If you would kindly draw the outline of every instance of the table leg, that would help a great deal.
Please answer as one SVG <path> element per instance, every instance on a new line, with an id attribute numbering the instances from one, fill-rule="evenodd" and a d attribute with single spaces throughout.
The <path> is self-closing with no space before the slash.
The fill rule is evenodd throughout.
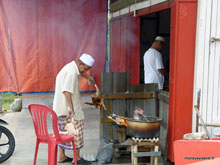
<path id="1" fill-rule="evenodd" d="M 138 157 L 134 156 L 134 165 L 138 165 Z M 136 145 L 134 145 L 134 153 L 137 152 L 138 152 L 138 146 Z"/>
<path id="2" fill-rule="evenodd" d="M 150 165 L 153 165 L 154 163 L 154 156 L 151 156 L 150 159 Z M 151 147 L 151 152 L 154 151 L 154 147 Z"/>
<path id="3" fill-rule="evenodd" d="M 154 165 L 158 165 L 158 156 L 155 156 L 154 159 Z M 159 150 L 159 146 L 155 146 L 154 149 L 155 152 L 158 152 Z"/>
<path id="4" fill-rule="evenodd" d="M 131 164 L 134 165 L 134 147 L 135 146 L 131 145 Z"/>

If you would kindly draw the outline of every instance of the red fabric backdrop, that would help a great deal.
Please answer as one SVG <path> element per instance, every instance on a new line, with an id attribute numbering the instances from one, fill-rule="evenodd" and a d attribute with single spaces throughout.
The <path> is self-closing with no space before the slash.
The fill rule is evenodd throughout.
<path id="1" fill-rule="evenodd" d="M 0 85 L 0 92 L 5 91 L 11 91 L 19 93 L 26 92 L 53 91 L 55 86 L 55 78 L 60 69 L 66 64 L 78 58 L 83 53 L 91 54 L 95 59 L 95 64 L 89 73 L 96 78 L 98 83 L 100 80 L 100 73 L 104 71 L 105 56 L 106 48 L 106 28 L 107 0 L 23 0 L 1 0 L 0 3 Z M 88 85 L 87 81 L 83 80 L 80 87 L 81 90 L 93 90 L 94 88 Z"/>

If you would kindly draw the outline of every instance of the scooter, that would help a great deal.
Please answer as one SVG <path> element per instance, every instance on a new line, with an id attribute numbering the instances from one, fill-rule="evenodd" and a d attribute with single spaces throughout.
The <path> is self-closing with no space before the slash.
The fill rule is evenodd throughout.
<path id="1" fill-rule="evenodd" d="M 1 119 L 0 120 L 0 163 L 4 162 L 5 161 L 13 154 L 15 147 L 15 140 L 13 135 L 10 130 L 3 126 L 3 125 L 7 125 L 9 124 L 5 121 Z"/>

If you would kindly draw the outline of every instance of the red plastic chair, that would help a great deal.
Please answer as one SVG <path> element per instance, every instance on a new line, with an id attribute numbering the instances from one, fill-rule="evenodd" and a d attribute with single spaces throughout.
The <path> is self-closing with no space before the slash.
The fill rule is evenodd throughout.
<path id="1" fill-rule="evenodd" d="M 31 104 L 28 108 L 30 113 L 31 114 L 37 138 L 36 144 L 34 161 L 34 165 L 36 165 L 36 162 L 39 145 L 40 143 L 44 143 L 48 144 L 48 165 L 56 165 L 57 163 L 57 144 L 63 143 L 71 141 L 73 146 L 74 157 L 75 165 L 77 165 L 76 152 L 74 140 L 74 137 L 72 136 L 61 134 L 59 134 L 57 121 L 58 121 L 57 115 L 56 114 L 53 110 L 46 106 L 42 105 L 35 104 Z M 50 115 L 51 115 L 52 119 L 53 133 L 55 134 L 50 134 L 48 133 L 47 120 L 47 116 Z"/>

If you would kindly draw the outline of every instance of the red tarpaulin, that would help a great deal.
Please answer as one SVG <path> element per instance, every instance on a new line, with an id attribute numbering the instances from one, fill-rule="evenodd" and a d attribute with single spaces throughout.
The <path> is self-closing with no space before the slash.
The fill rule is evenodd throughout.
<path id="1" fill-rule="evenodd" d="M 0 86 L 0 92 L 7 91 L 11 91 L 19 93 L 26 92 L 54 91 L 56 75 L 64 65 L 78 58 L 83 53 L 91 54 L 95 59 L 95 64 L 90 74 L 96 78 L 98 83 L 100 79 L 100 73 L 104 71 L 105 56 L 106 48 L 106 28 L 107 0 L 22 0 L 0 0 Z M 91 90 L 93 89 L 85 80 L 81 82 L 80 90 Z"/>

